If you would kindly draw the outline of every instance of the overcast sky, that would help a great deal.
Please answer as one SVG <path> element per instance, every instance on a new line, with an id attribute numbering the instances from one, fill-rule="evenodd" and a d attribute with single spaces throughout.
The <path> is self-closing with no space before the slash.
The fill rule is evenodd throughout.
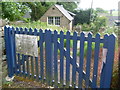
<path id="1" fill-rule="evenodd" d="M 93 8 L 99 7 L 105 9 L 105 10 L 118 9 L 118 3 L 120 0 L 93 0 Z M 91 7 L 91 4 L 92 0 L 81 0 L 80 3 L 79 8 L 86 9 Z"/>

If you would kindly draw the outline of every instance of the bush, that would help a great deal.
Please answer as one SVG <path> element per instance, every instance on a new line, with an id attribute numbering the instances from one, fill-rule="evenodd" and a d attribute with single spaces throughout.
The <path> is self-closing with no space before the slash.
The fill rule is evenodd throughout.
<path id="1" fill-rule="evenodd" d="M 104 34 L 105 33 L 111 34 L 114 33 L 117 35 L 118 33 L 118 28 L 114 26 L 112 27 L 106 27 Z"/>
<path id="2" fill-rule="evenodd" d="M 89 24 L 84 23 L 83 25 L 82 23 L 82 31 L 90 31 L 94 34 L 98 33 L 100 29 L 101 28 L 106 27 L 107 22 L 107 18 L 105 17 L 97 17 L 94 21 Z"/>

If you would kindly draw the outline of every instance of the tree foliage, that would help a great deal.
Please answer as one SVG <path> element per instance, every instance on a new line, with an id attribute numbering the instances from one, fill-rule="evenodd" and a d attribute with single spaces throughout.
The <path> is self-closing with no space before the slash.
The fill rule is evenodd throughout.
<path id="1" fill-rule="evenodd" d="M 76 14 L 76 15 L 74 19 L 74 23 L 75 25 L 80 24 L 86 23 L 89 24 L 90 22 L 90 9 L 86 10 L 78 10 L 73 12 Z"/>
<path id="2" fill-rule="evenodd" d="M 31 14 L 30 12 L 31 18 L 31 20 L 34 21 L 35 20 L 36 22 L 39 18 L 40 20 L 40 18 L 46 11 L 50 6 L 54 4 L 54 2 L 24 2 L 23 4 L 27 6 L 31 9 Z"/>
<path id="3" fill-rule="evenodd" d="M 78 10 L 73 12 L 76 14 L 76 15 L 74 19 L 75 20 L 74 23 L 76 25 L 81 25 L 82 26 L 82 30 L 85 31 L 92 31 L 93 33 L 97 33 L 100 29 L 106 26 L 107 22 L 107 18 L 102 16 L 103 17 L 98 16 L 99 11 L 97 8 L 97 11 L 92 9 L 87 9 L 85 10 Z"/>
<path id="4" fill-rule="evenodd" d="M 64 8 L 68 10 L 72 11 L 77 7 L 77 3 L 71 2 L 3 2 L 2 5 L 2 9 L 1 7 L 2 11 L 2 18 L 6 18 L 10 20 L 11 21 L 24 19 L 23 17 L 27 11 L 28 12 L 29 12 L 31 16 L 31 20 L 34 21 L 35 21 L 39 20 L 42 15 L 44 15 L 44 14 L 48 9 L 49 7 L 56 3 L 60 5 L 63 5 Z"/>
<path id="5" fill-rule="evenodd" d="M 87 23 L 82 24 L 82 30 L 85 31 L 90 31 L 94 33 L 92 34 L 95 34 L 100 31 L 101 28 L 101 30 L 106 27 L 107 22 L 107 18 L 105 17 L 96 17 L 96 19 L 92 22 L 89 23 L 91 24 L 85 24 Z"/>
<path id="6" fill-rule="evenodd" d="M 63 7 L 67 10 L 71 11 L 72 12 L 77 8 L 77 4 L 79 3 L 76 2 L 58 2 L 55 4 L 63 5 Z"/>
<path id="7" fill-rule="evenodd" d="M 12 2 L 2 2 L 2 11 L 1 15 L 2 13 L 2 18 L 6 18 L 10 20 L 11 21 L 18 20 L 24 18 L 22 17 L 26 12 L 27 10 L 28 12 L 28 6 L 27 8 L 24 4 L 23 6 L 22 3 Z"/>

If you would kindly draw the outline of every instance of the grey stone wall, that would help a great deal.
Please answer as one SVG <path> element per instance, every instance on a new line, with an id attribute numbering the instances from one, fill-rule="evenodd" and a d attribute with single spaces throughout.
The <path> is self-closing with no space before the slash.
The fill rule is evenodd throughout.
<path id="1" fill-rule="evenodd" d="M 0 87 L 2 87 L 2 84 L 5 80 L 6 75 L 7 77 L 7 70 L 6 57 L 5 48 L 4 35 L 4 28 L 2 27 L 0 27 Z"/>

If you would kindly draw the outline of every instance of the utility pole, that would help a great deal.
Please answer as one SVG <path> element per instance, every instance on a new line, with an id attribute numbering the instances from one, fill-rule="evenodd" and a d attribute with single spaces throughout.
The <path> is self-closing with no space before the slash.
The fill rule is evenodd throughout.
<path id="1" fill-rule="evenodd" d="M 119 77 L 118 75 L 119 80 L 118 78 L 118 85 L 120 89 L 120 26 L 118 26 L 118 49 L 119 47 L 118 51 L 119 55 L 118 60 L 118 73 Z M 120 20 L 120 0 L 118 3 L 118 20 Z"/>
<path id="2" fill-rule="evenodd" d="M 91 1 L 91 5 L 90 16 L 90 23 L 92 20 L 92 15 L 93 11 L 92 8 L 93 4 L 93 0 Z"/>
<path id="3" fill-rule="evenodd" d="M 118 83 L 117 88 L 120 88 L 120 0 L 118 3 L 118 35 L 117 33 L 118 39 Z"/>

